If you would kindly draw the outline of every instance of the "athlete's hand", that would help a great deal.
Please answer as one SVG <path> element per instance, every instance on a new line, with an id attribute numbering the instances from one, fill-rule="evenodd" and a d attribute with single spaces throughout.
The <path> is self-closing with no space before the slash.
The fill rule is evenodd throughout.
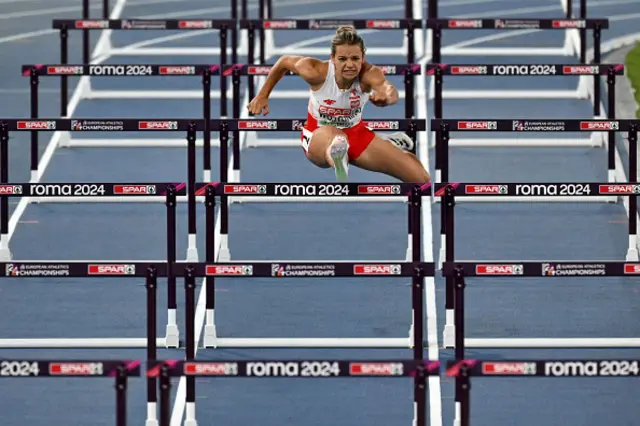
<path id="1" fill-rule="evenodd" d="M 388 85 L 381 91 L 375 91 L 371 94 L 369 98 L 370 102 L 376 106 L 381 107 L 386 106 L 391 104 L 394 97 L 394 90 L 393 86 Z"/>
<path id="2" fill-rule="evenodd" d="M 247 108 L 249 112 L 253 115 L 258 115 L 262 114 L 265 116 L 269 114 L 268 98 L 260 95 L 258 95 L 248 104 Z"/>

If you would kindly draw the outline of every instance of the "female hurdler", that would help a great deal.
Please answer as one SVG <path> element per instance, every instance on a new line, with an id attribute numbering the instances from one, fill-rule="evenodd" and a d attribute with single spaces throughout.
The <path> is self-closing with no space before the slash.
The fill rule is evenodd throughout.
<path id="1" fill-rule="evenodd" d="M 268 97 L 277 83 L 289 71 L 301 77 L 311 86 L 307 120 L 302 129 L 301 143 L 308 159 L 317 166 L 323 168 L 334 168 L 337 179 L 343 181 L 347 179 L 349 163 L 366 170 L 385 174 L 405 182 L 425 183 L 430 181 L 430 176 L 421 163 L 409 150 L 413 148 L 413 141 L 403 132 L 394 133 L 384 138 L 367 128 L 362 119 L 362 111 L 368 100 L 376 106 L 382 107 L 395 104 L 398 100 L 398 92 L 392 83 L 387 80 L 382 70 L 364 60 L 365 52 L 364 41 L 352 27 L 340 27 L 332 39 L 330 60 L 324 61 L 315 58 L 296 56 L 283 56 L 275 63 L 259 93 L 248 105 L 249 112 L 256 115 L 269 113 Z"/>

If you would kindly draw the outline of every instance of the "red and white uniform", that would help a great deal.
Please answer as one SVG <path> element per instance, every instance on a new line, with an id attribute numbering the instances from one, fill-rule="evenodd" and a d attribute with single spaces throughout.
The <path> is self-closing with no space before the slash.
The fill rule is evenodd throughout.
<path id="1" fill-rule="evenodd" d="M 354 160 L 363 152 L 375 136 L 374 132 L 367 128 L 362 121 L 362 112 L 369 98 L 369 94 L 361 90 L 359 78 L 356 78 L 349 89 L 340 89 L 336 82 L 334 64 L 329 60 L 327 75 L 322 87 L 317 90 L 310 90 L 310 98 L 308 104 L 308 114 L 306 123 L 302 130 L 301 139 L 303 150 L 307 151 L 314 131 L 321 126 L 332 126 L 340 129 L 346 134 L 349 144 L 349 159 Z"/>

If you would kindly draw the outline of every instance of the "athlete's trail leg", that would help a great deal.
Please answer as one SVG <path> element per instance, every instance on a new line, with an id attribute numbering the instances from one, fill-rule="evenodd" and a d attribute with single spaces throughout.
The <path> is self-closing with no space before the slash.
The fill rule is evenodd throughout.
<path id="1" fill-rule="evenodd" d="M 415 155 L 400 150 L 389 141 L 376 136 L 365 150 L 353 163 L 358 167 L 367 170 L 386 174 L 407 183 L 426 183 L 430 181 L 430 175 Z"/>

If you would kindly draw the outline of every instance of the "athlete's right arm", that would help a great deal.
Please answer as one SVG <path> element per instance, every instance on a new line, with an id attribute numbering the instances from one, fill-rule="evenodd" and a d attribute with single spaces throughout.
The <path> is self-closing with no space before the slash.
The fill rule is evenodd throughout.
<path id="1" fill-rule="evenodd" d="M 323 82 L 321 66 L 322 62 L 314 58 L 299 56 L 286 55 L 279 58 L 273 66 L 259 92 L 248 106 L 249 112 L 253 114 L 260 114 L 264 109 L 264 115 L 268 115 L 268 98 L 277 83 L 289 72 L 298 75 L 303 78 L 306 82 L 312 86 Z"/>

